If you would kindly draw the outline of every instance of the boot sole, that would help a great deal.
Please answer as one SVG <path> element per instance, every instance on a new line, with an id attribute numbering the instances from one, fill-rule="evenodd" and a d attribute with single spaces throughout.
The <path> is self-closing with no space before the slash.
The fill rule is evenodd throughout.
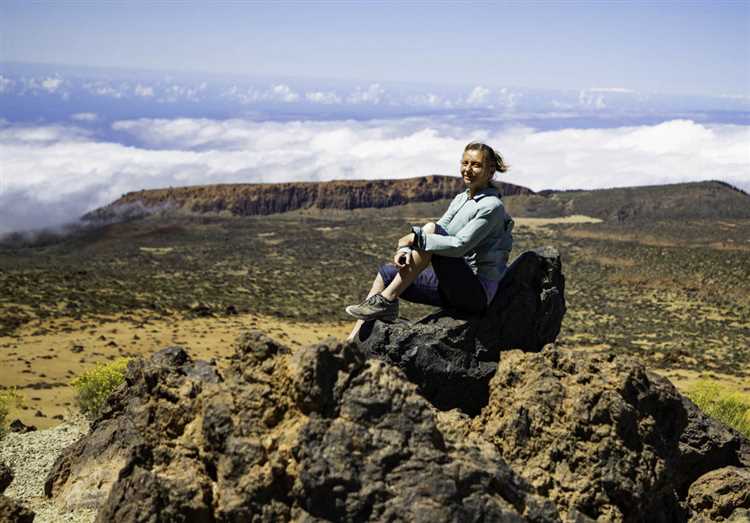
<path id="1" fill-rule="evenodd" d="M 351 306 L 350 306 L 345 309 L 348 314 L 353 317 L 360 320 L 365 321 L 379 320 L 388 323 L 393 323 L 398 319 L 398 315 L 386 314 L 388 315 L 373 315 L 367 316 L 354 313 L 350 310 Z"/>

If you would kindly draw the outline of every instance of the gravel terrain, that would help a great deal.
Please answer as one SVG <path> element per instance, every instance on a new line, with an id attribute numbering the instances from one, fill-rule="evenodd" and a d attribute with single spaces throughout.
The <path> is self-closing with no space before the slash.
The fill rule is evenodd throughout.
<path id="1" fill-rule="evenodd" d="M 83 523 L 93 522 L 97 512 L 91 510 L 80 510 L 70 513 L 64 513 L 52 502 L 44 497 L 44 482 L 51 467 L 62 449 L 73 443 L 88 431 L 88 426 L 84 419 L 77 419 L 67 421 L 53 428 L 31 432 L 26 434 L 8 433 L 0 442 L 0 461 L 6 463 L 13 471 L 14 479 L 5 492 L 6 496 L 19 500 L 36 513 L 35 523 L 58 522 Z"/>

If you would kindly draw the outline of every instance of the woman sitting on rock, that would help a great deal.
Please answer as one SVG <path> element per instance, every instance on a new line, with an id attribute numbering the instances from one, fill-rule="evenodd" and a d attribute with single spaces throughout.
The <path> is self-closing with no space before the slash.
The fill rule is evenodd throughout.
<path id="1" fill-rule="evenodd" d="M 494 297 L 500 279 L 505 270 L 512 246 L 513 221 L 506 212 L 497 189 L 491 184 L 495 171 L 506 172 L 508 168 L 501 155 L 484 143 L 472 142 L 465 147 L 461 163 L 461 173 L 467 189 L 454 198 L 447 210 L 436 223 L 430 222 L 421 227 L 412 227 L 412 231 L 399 240 L 393 264 L 387 264 L 380 267 L 367 298 L 360 304 L 346 307 L 347 313 L 359 319 L 348 339 L 354 339 L 364 321 L 379 319 L 390 323 L 398 318 L 399 296 L 413 302 L 453 309 L 471 314 L 481 314 Z"/>

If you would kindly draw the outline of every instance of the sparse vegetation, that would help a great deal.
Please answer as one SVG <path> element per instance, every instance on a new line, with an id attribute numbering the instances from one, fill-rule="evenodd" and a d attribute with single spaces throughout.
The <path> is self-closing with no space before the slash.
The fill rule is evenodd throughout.
<path id="1" fill-rule="evenodd" d="M 5 435 L 7 419 L 12 409 L 20 407 L 22 403 L 22 398 L 15 388 L 9 388 L 11 389 L 0 390 L 0 436 Z"/>
<path id="2" fill-rule="evenodd" d="M 689 398 L 708 415 L 735 429 L 750 438 L 750 394 L 745 394 L 732 390 L 725 386 L 712 381 L 702 380 L 695 383 L 687 392 Z"/>
<path id="3" fill-rule="evenodd" d="M 107 399 L 114 389 L 123 383 L 125 371 L 129 360 L 128 358 L 120 358 L 109 363 L 98 365 L 73 380 L 70 384 L 77 390 L 77 403 L 82 413 L 92 419 L 98 416 L 105 404 Z"/>

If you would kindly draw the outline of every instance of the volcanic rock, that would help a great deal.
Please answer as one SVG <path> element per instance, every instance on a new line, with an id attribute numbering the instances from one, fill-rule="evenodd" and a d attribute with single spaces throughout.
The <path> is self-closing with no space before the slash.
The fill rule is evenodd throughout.
<path id="1" fill-rule="evenodd" d="M 730 465 L 741 466 L 740 453 L 744 438 L 736 432 L 707 417 L 689 400 L 681 395 L 668 380 L 647 371 L 634 359 L 609 353 L 589 354 L 576 351 L 545 350 L 537 355 L 515 351 L 503 354 L 496 374 L 490 382 L 490 401 L 481 414 L 470 422 L 469 431 L 494 444 L 513 469 L 562 509 L 572 508 L 590 517 L 606 521 L 684 521 L 689 513 L 685 504 L 685 497 L 691 485 L 704 473 Z"/>
<path id="2" fill-rule="evenodd" d="M 418 385 L 422 394 L 438 408 L 445 410 L 457 407 L 474 416 L 487 403 L 489 382 L 496 370 L 501 351 L 511 349 L 538 351 L 557 338 L 566 309 L 560 256 L 556 248 L 544 247 L 539 249 L 522 253 L 509 267 L 500 282 L 495 298 L 481 317 L 468 317 L 456 311 L 442 310 L 413 323 L 404 321 L 392 324 L 375 321 L 364 325 L 355 341 L 367 352 L 401 368 L 413 383 Z"/>
<path id="3" fill-rule="evenodd" d="M 14 419 L 9 425 L 9 431 L 17 433 L 26 433 L 31 432 L 37 430 L 37 427 L 33 425 L 27 425 L 23 423 L 20 419 Z"/>
<path id="4" fill-rule="evenodd" d="M 15 500 L 4 495 L 0 495 L 0 522 L 7 523 L 33 523 L 35 516 L 34 512 L 30 510 Z"/>
<path id="5" fill-rule="evenodd" d="M 690 486 L 688 494 L 688 503 L 691 510 L 704 515 L 712 521 L 750 521 L 750 468 L 725 467 L 704 474 Z"/>
<path id="6" fill-rule="evenodd" d="M 2 494 L 8 486 L 12 483 L 13 479 L 13 474 L 11 469 L 4 463 L 0 462 L 0 494 Z"/>
<path id="7" fill-rule="evenodd" d="M 129 364 L 125 383 L 113 393 L 103 414 L 94 423 L 89 434 L 61 454 L 47 480 L 46 493 L 72 508 L 82 502 L 99 508 L 98 521 L 456 521 L 684 521 L 691 517 L 704 517 L 724 500 L 698 506 L 687 496 L 708 480 L 705 474 L 728 467 L 747 471 L 739 456 L 747 439 L 705 416 L 667 381 L 646 371 L 641 364 L 622 356 L 550 349 L 537 353 L 507 351 L 489 385 L 488 403 L 474 419 L 458 411 L 439 412 L 399 368 L 369 355 L 356 345 L 324 344 L 293 352 L 255 331 L 239 339 L 229 367 L 224 372 L 205 362 L 193 361 L 183 349 L 171 348 Z"/>

